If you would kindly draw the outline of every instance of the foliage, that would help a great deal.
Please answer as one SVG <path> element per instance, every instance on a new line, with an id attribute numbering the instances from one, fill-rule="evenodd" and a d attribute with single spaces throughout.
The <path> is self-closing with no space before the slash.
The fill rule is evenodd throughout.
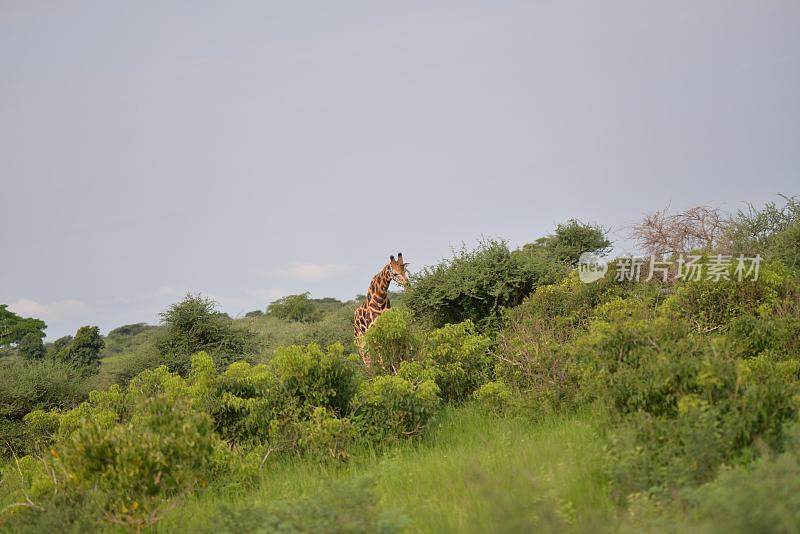
<path id="1" fill-rule="evenodd" d="M 385 375 L 376 377 L 363 383 L 354 400 L 353 416 L 362 433 L 368 440 L 378 443 L 405 437 L 418 436 L 424 431 L 434 414 L 440 402 L 438 388 L 434 382 L 429 380 L 416 385 L 398 376 Z"/>
<path id="2" fill-rule="evenodd" d="M 0 304 L 0 348 L 19 343 L 28 335 L 32 334 L 41 338 L 45 336 L 44 332 L 46 325 L 43 321 L 33 318 L 23 318 L 7 309 L 8 305 L 4 304 Z"/>
<path id="3" fill-rule="evenodd" d="M 529 252 L 542 253 L 547 257 L 570 266 L 576 266 L 582 253 L 592 252 L 602 256 L 611 251 L 611 243 L 606 236 L 609 231 L 596 224 L 584 223 L 575 219 L 571 219 L 565 223 L 558 224 L 553 234 L 538 239 L 533 243 L 526 244 L 522 249 Z"/>
<path id="4" fill-rule="evenodd" d="M 273 373 L 290 395 L 298 400 L 302 405 L 327 407 L 339 414 L 345 414 L 357 389 L 358 378 L 356 358 L 345 356 L 344 348 L 339 344 L 330 345 L 324 352 L 316 343 L 305 346 L 290 346 L 279 349 L 267 364 L 267 369 Z"/>
<path id="5" fill-rule="evenodd" d="M 46 354 L 49 359 L 57 359 L 59 354 L 66 350 L 67 347 L 74 337 L 70 335 L 66 335 L 61 337 L 46 345 L 47 354 Z"/>
<path id="6" fill-rule="evenodd" d="M 100 365 L 100 354 L 104 346 L 104 341 L 99 332 L 99 327 L 85 326 L 79 328 L 75 335 L 64 348 L 54 355 L 57 359 L 73 365 L 89 373 L 96 372 Z"/>
<path id="7" fill-rule="evenodd" d="M 252 353 L 254 347 L 252 332 L 236 326 L 230 318 L 216 310 L 216 302 L 203 296 L 189 294 L 184 300 L 169 307 L 161 316 L 164 330 L 156 341 L 156 346 L 160 353 L 166 357 L 166 362 L 169 368 L 184 375 L 188 372 L 190 355 L 203 351 L 211 354 L 218 363 L 232 362 Z"/>
<path id="8" fill-rule="evenodd" d="M 517 401 L 517 397 L 514 391 L 505 383 L 501 381 L 492 381 L 484 384 L 474 391 L 473 398 L 481 405 L 492 412 L 498 414 L 507 413 L 513 409 Z"/>
<path id="9" fill-rule="evenodd" d="M 381 314 L 364 335 L 365 351 L 371 356 L 373 367 L 378 371 L 396 373 L 402 361 L 411 359 L 418 349 L 419 341 L 412 325 L 412 315 L 407 309 L 390 309 Z"/>
<path id="10" fill-rule="evenodd" d="M 412 278 L 412 285 L 407 291 L 404 300 L 415 315 L 437 327 L 450 323 L 457 323 L 469 319 L 482 330 L 496 326 L 503 308 L 518 305 L 536 286 L 557 281 L 565 274 L 566 267 L 542 254 L 524 250 L 511 251 L 504 241 L 484 240 L 473 250 L 462 249 L 433 267 L 427 267 Z"/>
<path id="11" fill-rule="evenodd" d="M 708 339 L 693 333 L 689 325 L 665 317 L 652 321 L 631 321 L 615 324 L 597 322 L 578 343 L 578 351 L 585 355 L 584 390 L 604 399 L 625 418 L 626 424 L 621 426 L 612 442 L 611 452 L 611 472 L 622 495 L 640 491 L 668 495 L 673 488 L 705 482 L 712 478 L 721 464 L 757 455 L 756 443 L 778 448 L 783 440 L 783 425 L 797 416 L 798 405 L 800 360 L 775 361 L 762 356 L 740 360 L 726 338 Z"/>
<path id="12" fill-rule="evenodd" d="M 106 357 L 133 351 L 142 345 L 153 339 L 156 334 L 158 327 L 141 323 L 136 323 L 119 327 L 114 329 L 109 332 L 105 339 L 105 345 L 101 356 Z"/>
<path id="13" fill-rule="evenodd" d="M 427 337 L 424 350 L 419 360 L 424 367 L 430 369 L 440 390 L 442 399 L 447 402 L 458 402 L 466 400 L 480 386 L 489 381 L 492 375 L 492 359 L 489 354 L 491 342 L 489 337 L 477 332 L 472 322 L 468 320 L 461 323 L 448 325 L 432 331 Z"/>
<path id="14" fill-rule="evenodd" d="M 796 532 L 800 510 L 800 461 L 797 450 L 791 453 L 762 458 L 750 465 L 723 470 L 716 480 L 682 496 L 678 503 L 689 509 L 687 522 L 695 528 L 703 528 L 709 532 L 732 533 L 769 532 Z"/>
<path id="15" fill-rule="evenodd" d="M 796 272 L 800 272 L 800 221 L 794 223 L 775 235 L 772 240 L 767 251 L 767 257 L 773 259 L 781 261 L 782 263 Z"/>
<path id="16" fill-rule="evenodd" d="M 214 433 L 211 417 L 198 409 L 184 381 L 162 368 L 143 373 L 132 380 L 124 392 L 116 387 L 104 393 L 94 392 L 87 402 L 64 414 L 34 412 L 25 419 L 32 432 L 41 432 L 36 441 L 40 444 L 48 443 L 44 433 L 54 431 L 49 452 L 41 462 L 49 476 L 46 485 L 40 478 L 37 482 L 33 469 L 29 497 L 38 501 L 37 506 L 45 510 L 66 506 L 77 507 L 106 521 L 138 529 L 156 522 L 164 511 L 167 499 L 206 484 L 211 471 L 213 455 L 225 448 Z"/>
<path id="17" fill-rule="evenodd" d="M 765 317 L 778 313 L 786 314 L 798 311 L 798 295 L 800 295 L 800 282 L 795 275 L 781 264 L 768 262 L 761 264 L 757 281 L 743 276 L 741 282 L 733 272 L 717 281 L 712 279 L 688 280 L 680 282 L 664 306 L 665 312 L 692 323 L 698 330 L 708 332 L 721 328 L 738 316 L 749 315 L 757 315 Z M 731 272 L 736 267 L 730 266 Z"/>
<path id="18" fill-rule="evenodd" d="M 615 281 L 613 276 L 607 276 L 591 284 L 582 284 L 575 271 L 557 284 L 541 286 L 520 305 L 506 311 L 502 330 L 498 337 L 496 375 L 507 383 L 528 391 L 538 399 L 540 403 L 556 406 L 574 399 L 578 385 L 577 372 L 573 355 L 572 342 L 587 329 L 593 316 L 599 313 L 613 313 L 627 316 L 633 312 L 627 304 L 634 300 L 643 304 L 635 313 L 645 313 L 658 298 L 657 289 L 644 285 L 636 289 L 630 289 Z M 639 291 L 640 298 L 622 301 L 622 296 L 631 291 Z"/>
<path id="19" fill-rule="evenodd" d="M 14 360 L 0 363 L 0 447 L 7 455 L 9 447 L 18 451 L 26 450 L 29 444 L 28 435 L 22 421 L 25 415 L 37 409 L 46 410 L 70 408 L 85 398 L 86 386 L 81 371 L 70 365 L 50 360 L 37 360 L 33 361 Z"/>
<path id="20" fill-rule="evenodd" d="M 309 323 L 318 321 L 321 318 L 322 314 L 310 297 L 310 293 L 305 293 L 283 297 L 271 303 L 267 309 L 267 314 L 276 318 L 291 321 Z"/>
<path id="21" fill-rule="evenodd" d="M 17 352 L 24 358 L 30 360 L 38 360 L 44 358 L 46 354 L 46 349 L 42 340 L 42 338 L 38 333 L 30 332 L 21 339 L 17 345 Z"/>
<path id="22" fill-rule="evenodd" d="M 777 236 L 796 226 L 800 221 L 800 200 L 796 197 L 783 197 L 785 204 L 780 206 L 773 202 L 768 202 L 760 209 L 749 203 L 746 210 L 739 210 L 731 217 L 725 229 L 723 241 L 723 248 L 730 253 L 736 255 L 741 254 L 750 255 L 759 254 L 766 257 L 770 256 L 771 250 L 779 250 L 783 248 L 780 244 L 774 244 Z"/>

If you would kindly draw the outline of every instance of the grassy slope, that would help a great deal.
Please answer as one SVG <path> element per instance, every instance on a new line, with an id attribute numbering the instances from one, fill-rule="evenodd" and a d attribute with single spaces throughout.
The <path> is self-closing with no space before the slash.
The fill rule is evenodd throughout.
<path id="1" fill-rule="evenodd" d="M 200 527 L 221 503 L 237 505 L 313 495 L 338 480 L 367 478 L 374 483 L 381 507 L 399 510 L 411 520 L 411 530 L 424 532 L 501 530 L 506 531 L 529 531 L 532 525 L 557 530 L 570 525 L 586 532 L 595 525 L 608 523 L 613 509 L 602 473 L 603 418 L 593 414 L 536 423 L 524 419 L 492 416 L 472 406 L 446 409 L 435 430 L 418 443 L 400 443 L 379 455 L 365 450 L 345 466 L 325 466 L 309 461 L 286 459 L 268 465 L 258 486 L 249 490 L 232 489 L 200 496 L 171 512 L 159 526 L 158 531 L 193 531 Z"/>

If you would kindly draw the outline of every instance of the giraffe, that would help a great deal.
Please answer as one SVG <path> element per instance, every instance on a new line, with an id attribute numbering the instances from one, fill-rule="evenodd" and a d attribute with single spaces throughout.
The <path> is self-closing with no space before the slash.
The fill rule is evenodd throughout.
<path id="1" fill-rule="evenodd" d="M 409 282 L 406 270 L 407 263 L 404 263 L 402 253 L 398 252 L 396 260 L 394 255 L 389 257 L 389 261 L 372 279 L 364 303 L 355 311 L 354 320 L 355 341 L 360 355 L 366 367 L 371 368 L 371 359 L 365 350 L 363 336 L 370 327 L 384 311 L 390 308 L 388 292 L 389 285 L 393 281 L 406 288 Z"/>

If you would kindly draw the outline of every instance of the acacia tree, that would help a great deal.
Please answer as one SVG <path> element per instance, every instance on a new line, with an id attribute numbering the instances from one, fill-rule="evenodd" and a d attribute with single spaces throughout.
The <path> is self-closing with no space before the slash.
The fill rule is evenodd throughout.
<path id="1" fill-rule="evenodd" d="M 254 348 L 253 335 L 250 331 L 237 327 L 229 316 L 217 310 L 215 301 L 201 295 L 188 294 L 181 302 L 172 305 L 165 311 L 160 314 L 164 328 L 156 342 L 156 347 L 164 357 L 171 370 L 184 374 L 188 372 L 190 356 L 203 350 L 210 354 L 219 362 L 230 362 L 251 354 Z"/>
<path id="2" fill-rule="evenodd" d="M 283 297 L 269 304 L 267 311 L 267 315 L 290 321 L 310 323 L 320 320 L 322 314 L 310 297 L 310 293 L 306 292 L 305 293 Z"/>
<path id="3" fill-rule="evenodd" d="M 79 367 L 88 371 L 96 371 L 100 365 L 100 354 L 105 344 L 97 326 L 84 326 L 79 328 L 75 335 L 64 348 L 57 353 L 56 357 L 61 360 Z"/>
<path id="4" fill-rule="evenodd" d="M 672 255 L 690 252 L 694 250 L 709 252 L 717 249 L 723 236 L 727 223 L 718 209 L 706 206 L 697 206 L 681 212 L 670 213 L 668 207 L 647 215 L 631 229 L 630 236 L 645 253 L 655 256 Z"/>
<path id="5" fill-rule="evenodd" d="M 44 321 L 33 318 L 24 318 L 7 309 L 8 305 L 4 304 L 0 304 L 0 347 L 4 347 L 19 343 L 27 334 L 37 334 L 40 338 L 44 337 L 44 332 L 46 325 Z"/>
<path id="6" fill-rule="evenodd" d="M 17 345 L 17 350 L 22 357 L 29 360 L 36 360 L 44 358 L 47 352 L 41 336 L 37 333 L 31 332 L 24 336 Z"/>

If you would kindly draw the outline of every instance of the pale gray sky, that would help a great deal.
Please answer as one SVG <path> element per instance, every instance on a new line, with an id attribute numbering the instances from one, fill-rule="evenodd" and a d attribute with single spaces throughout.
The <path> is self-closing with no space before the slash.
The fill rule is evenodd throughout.
<path id="1" fill-rule="evenodd" d="M 614 227 L 616 236 L 641 214 L 671 204 L 677 207 L 709 202 L 726 209 L 800 192 L 800 1 L 479 1 L 328 2 L 74 1 L 0 0 L 0 252 L 0 300 L 20 313 L 46 319 L 50 340 L 86 324 L 99 324 L 104 331 L 125 323 L 157 320 L 157 313 L 188 290 L 212 295 L 232 316 L 261 307 L 282 294 L 309 290 L 316 296 L 350 297 L 362 291 L 389 254 L 401 250 L 415 269 L 449 254 L 450 246 L 493 234 L 520 245 L 550 231 L 555 224 L 573 216 Z"/>

